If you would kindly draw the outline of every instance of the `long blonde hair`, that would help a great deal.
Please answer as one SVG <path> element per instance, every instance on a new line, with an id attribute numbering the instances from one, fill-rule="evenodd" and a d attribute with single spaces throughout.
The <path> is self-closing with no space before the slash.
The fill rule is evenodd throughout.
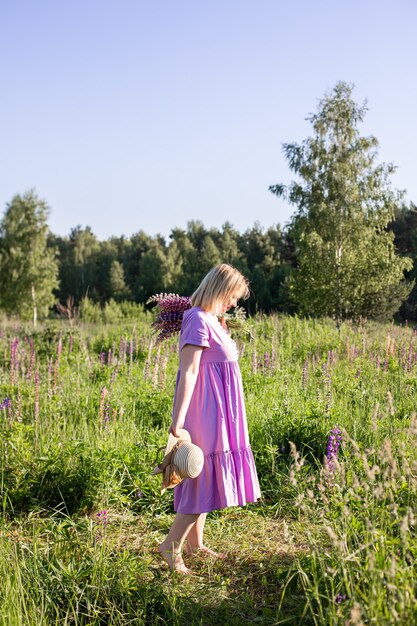
<path id="1" fill-rule="evenodd" d="M 250 293 L 248 280 L 235 268 L 227 264 L 223 263 L 211 269 L 203 279 L 200 284 L 191 297 L 191 302 L 193 306 L 197 306 L 205 310 L 208 310 L 222 301 L 227 300 L 235 296 L 239 299 L 247 299 Z"/>

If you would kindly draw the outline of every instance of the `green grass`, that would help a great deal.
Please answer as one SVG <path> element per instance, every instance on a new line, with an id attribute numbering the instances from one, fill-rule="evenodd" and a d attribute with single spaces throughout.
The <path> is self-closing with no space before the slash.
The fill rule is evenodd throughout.
<path id="1" fill-rule="evenodd" d="M 241 344 L 241 363 L 251 440 L 264 497 L 259 504 L 211 513 L 207 523 L 207 543 L 228 556 L 223 562 L 197 557 L 187 563 L 195 573 L 188 579 L 170 573 L 154 551 L 172 523 L 172 491 L 160 496 L 160 480 L 150 474 L 157 449 L 164 444 L 170 419 L 177 364 L 176 339 L 155 347 L 147 315 L 134 320 L 99 326 L 53 322 L 35 332 L 16 323 L 2 326 L 0 341 L 0 407 L 8 397 L 12 406 L 0 409 L 0 515 L 0 626 L 33 625 L 203 624 L 290 624 L 295 625 L 414 624 L 417 618 L 415 557 L 417 553 L 414 512 L 417 504 L 417 424 L 414 417 L 417 364 L 417 338 L 412 329 L 370 323 L 359 328 L 345 323 L 339 333 L 332 322 L 273 316 L 251 320 L 255 341 Z M 329 433 L 339 425 L 343 440 L 333 469 L 324 462 Z M 107 510 L 105 526 L 96 514 Z"/>

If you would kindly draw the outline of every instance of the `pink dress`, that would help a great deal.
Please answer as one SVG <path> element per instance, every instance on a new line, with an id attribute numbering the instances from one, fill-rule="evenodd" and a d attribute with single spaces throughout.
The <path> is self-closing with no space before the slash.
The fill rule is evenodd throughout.
<path id="1" fill-rule="evenodd" d="M 244 505 L 260 498 L 260 490 L 253 455 L 249 442 L 241 376 L 238 361 L 238 351 L 235 343 L 221 325 L 215 316 L 195 306 L 184 313 L 180 338 L 180 350 L 187 344 L 203 346 L 198 376 L 184 425 L 191 435 L 192 442 L 202 448 L 204 455 L 204 466 L 201 474 L 197 478 L 185 480 L 174 489 L 174 510 L 180 513 L 189 514 L 203 513 L 235 505 Z M 177 377 L 178 385 L 180 370 Z"/>

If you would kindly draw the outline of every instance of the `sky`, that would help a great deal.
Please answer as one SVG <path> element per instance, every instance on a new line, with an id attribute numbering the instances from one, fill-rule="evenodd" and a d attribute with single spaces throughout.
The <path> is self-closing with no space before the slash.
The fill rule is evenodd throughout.
<path id="1" fill-rule="evenodd" d="M 406 200 L 417 203 L 416 151 L 417 141 L 417 36 L 417 1 L 408 0 L 73 0 L 0 0 L 0 215 L 14 196 L 32 189 L 50 205 L 49 226 L 55 234 L 65 236 L 77 225 L 89 226 L 100 240 L 123 235 L 128 237 L 140 230 L 168 237 L 173 227 L 185 228 L 190 220 L 200 220 L 208 228 L 219 228 L 227 221 L 242 233 L 257 222 L 264 228 L 287 223 L 295 209 L 267 191 L 270 184 L 290 182 L 294 178 L 282 153 L 282 143 L 301 142 L 313 131 L 306 117 L 317 110 L 318 101 L 341 80 L 355 84 L 353 98 L 361 104 L 366 98 L 369 110 L 360 128 L 362 135 L 374 134 L 379 141 L 379 160 L 394 163 L 398 168 L 391 180 L 394 187 L 407 190 Z"/>

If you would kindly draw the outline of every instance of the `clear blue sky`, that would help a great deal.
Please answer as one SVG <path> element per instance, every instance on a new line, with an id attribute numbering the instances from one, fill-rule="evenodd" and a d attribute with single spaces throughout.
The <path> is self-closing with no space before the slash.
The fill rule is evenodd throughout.
<path id="1" fill-rule="evenodd" d="M 95 0 L 0 0 L 0 74 L 1 94 L 0 143 L 0 212 L 15 194 L 33 188 L 51 205 L 50 226 L 54 233 L 65 235 L 76 225 L 89 225 L 100 239 L 122 234 L 129 236 L 141 229 L 148 233 L 168 236 L 173 226 L 186 227 L 187 221 L 198 218 L 208 227 L 220 227 L 227 219 L 241 232 L 258 220 L 265 227 L 288 220 L 294 209 L 268 192 L 268 185 L 292 180 L 280 147 L 283 142 L 300 141 L 311 132 L 305 116 L 316 110 L 318 100 L 341 79 L 356 84 L 354 96 L 360 103 L 367 97 L 369 110 L 362 128 L 364 134 L 374 134 L 380 142 L 380 160 L 393 162 L 399 168 L 392 180 L 395 187 L 408 190 L 408 199 L 417 202 L 417 36 L 417 1 L 411 0 Z"/>

